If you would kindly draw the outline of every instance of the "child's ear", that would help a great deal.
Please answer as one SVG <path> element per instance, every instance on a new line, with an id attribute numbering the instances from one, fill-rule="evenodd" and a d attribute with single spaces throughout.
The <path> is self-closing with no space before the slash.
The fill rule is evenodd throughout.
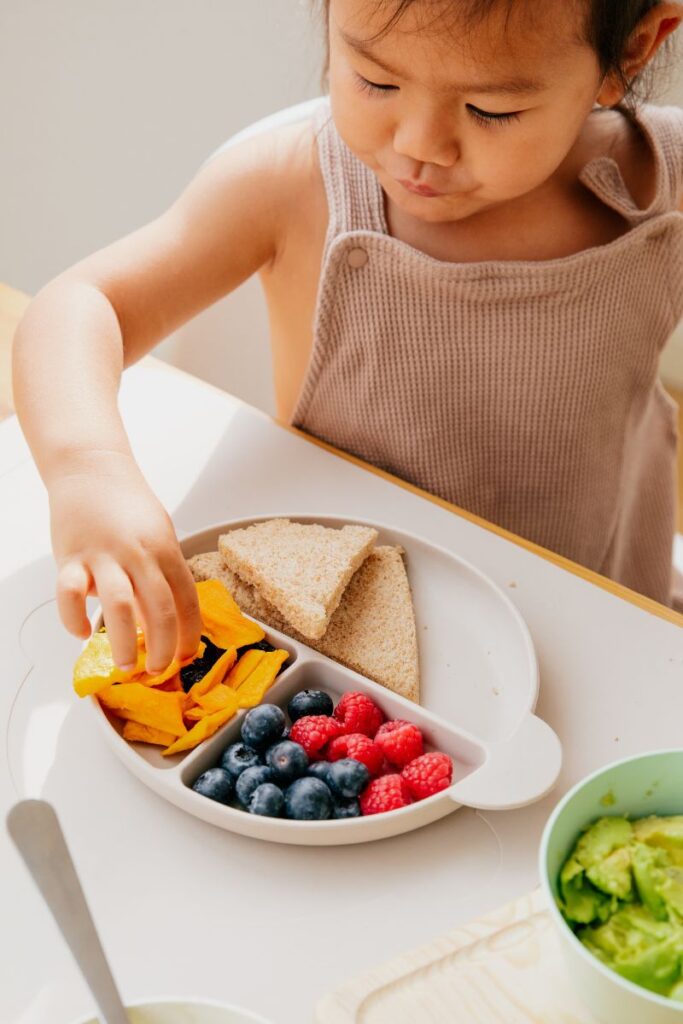
<path id="1" fill-rule="evenodd" d="M 640 20 L 629 38 L 622 62 L 622 69 L 626 78 L 630 81 L 650 62 L 667 36 L 677 29 L 683 18 L 683 3 L 662 2 L 650 9 Z M 623 98 L 624 88 L 615 76 L 607 75 L 595 100 L 603 106 L 613 106 Z"/>

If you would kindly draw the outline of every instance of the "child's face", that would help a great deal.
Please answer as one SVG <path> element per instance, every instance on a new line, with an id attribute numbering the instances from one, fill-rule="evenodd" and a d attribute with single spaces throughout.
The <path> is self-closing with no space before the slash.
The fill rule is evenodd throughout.
<path id="1" fill-rule="evenodd" d="M 454 221 L 532 192 L 561 170 L 600 91 L 601 75 L 595 51 L 578 39 L 583 4 L 556 0 L 544 0 L 542 17 L 532 15 L 541 5 L 517 2 L 505 28 L 506 4 L 500 4 L 481 24 L 461 30 L 448 12 L 458 5 L 437 0 L 416 0 L 394 27 L 377 41 L 370 40 L 385 27 L 395 5 L 369 0 L 330 0 L 330 94 L 336 127 L 351 151 L 374 171 L 390 199 L 407 213 L 428 222 Z M 505 80 L 534 79 L 522 92 L 503 87 Z M 485 115 L 512 114 L 510 119 L 485 119 Z"/>

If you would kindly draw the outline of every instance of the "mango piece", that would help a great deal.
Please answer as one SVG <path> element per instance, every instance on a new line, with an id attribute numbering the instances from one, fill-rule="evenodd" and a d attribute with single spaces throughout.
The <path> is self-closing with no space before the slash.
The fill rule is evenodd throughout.
<path id="1" fill-rule="evenodd" d="M 115 683 L 134 681 L 149 686 L 160 685 L 175 675 L 181 667 L 190 663 L 202 655 L 206 648 L 205 644 L 201 641 L 197 653 L 181 662 L 174 660 L 160 673 L 151 676 L 145 670 L 146 653 L 143 633 L 138 628 L 137 637 L 137 660 L 133 670 L 124 673 L 114 662 L 109 639 L 106 631 L 100 631 L 92 635 L 87 645 L 79 656 L 74 667 L 73 682 L 74 688 L 79 696 L 84 697 L 98 692 Z"/>
<path id="2" fill-rule="evenodd" d="M 143 670 L 141 674 L 136 673 L 131 681 L 139 682 L 144 685 L 156 687 L 161 686 L 178 674 L 181 668 L 192 663 L 197 659 L 202 657 L 206 649 L 206 644 L 201 640 L 197 651 L 191 656 L 181 661 L 174 659 L 162 672 L 154 674 L 150 674 Z"/>
<path id="3" fill-rule="evenodd" d="M 217 660 L 204 676 L 190 688 L 187 695 L 189 702 L 199 703 L 199 698 L 207 693 L 214 687 L 223 681 L 226 674 L 233 666 L 237 657 L 237 652 L 235 646 L 228 648 Z"/>
<path id="4" fill-rule="evenodd" d="M 205 716 L 184 735 L 162 752 L 162 756 L 169 756 L 195 747 L 216 732 L 221 726 L 232 718 L 235 713 L 235 709 L 228 707 L 220 711 Z"/>
<path id="5" fill-rule="evenodd" d="M 183 692 L 183 688 L 179 672 L 176 672 L 172 677 L 156 687 L 157 689 L 163 692 Z"/>
<path id="6" fill-rule="evenodd" d="M 173 734 L 130 720 L 125 722 L 122 734 L 123 738 L 130 742 L 143 742 L 166 747 L 174 742 L 177 737 Z"/>
<path id="7" fill-rule="evenodd" d="M 262 701 L 263 697 L 274 681 L 283 663 L 290 656 L 286 650 L 276 650 L 272 652 L 264 652 L 264 657 L 254 670 L 240 686 L 235 691 L 238 699 L 240 708 L 253 707 Z"/>
<path id="8" fill-rule="evenodd" d="M 101 631 L 93 634 L 76 661 L 73 674 L 73 688 L 80 697 L 86 697 L 102 690 L 117 682 L 131 680 L 136 673 L 145 672 L 145 648 L 138 643 L 137 662 L 132 671 L 124 672 L 115 664 L 109 639 L 106 633 Z"/>
<path id="9" fill-rule="evenodd" d="M 227 685 L 235 689 L 239 688 L 242 684 L 261 662 L 267 652 L 252 649 L 244 653 L 239 659 L 236 664 L 224 680 Z"/>
<path id="10" fill-rule="evenodd" d="M 239 700 L 236 691 L 221 682 L 207 693 L 197 697 L 197 703 L 205 713 L 210 714 L 231 707 L 236 711 L 239 707 Z"/>
<path id="11" fill-rule="evenodd" d="M 207 713 L 201 706 L 195 705 L 184 712 L 184 719 L 187 724 L 189 722 L 194 723 L 205 717 Z"/>
<path id="12" fill-rule="evenodd" d="M 244 616 L 236 603 L 222 582 L 216 578 L 195 583 L 197 592 L 203 626 L 203 632 L 213 643 L 222 648 L 239 647 L 260 641 L 266 637 L 263 629 L 256 623 Z"/>
<path id="13" fill-rule="evenodd" d="M 121 718 L 135 721 L 143 725 L 147 725 L 178 736 L 183 736 L 187 730 L 182 717 L 184 694 L 177 692 L 163 692 L 136 682 L 115 684 L 99 692 L 98 697 L 102 704 Z"/>

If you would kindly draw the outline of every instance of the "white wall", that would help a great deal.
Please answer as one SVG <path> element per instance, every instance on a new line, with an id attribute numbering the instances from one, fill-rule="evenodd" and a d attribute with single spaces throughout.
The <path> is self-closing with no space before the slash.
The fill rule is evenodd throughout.
<path id="1" fill-rule="evenodd" d="M 209 154 L 228 137 L 261 116 L 320 93 L 322 39 L 307 0 L 0 0 L 0 280 L 32 293 L 62 268 L 158 215 L 181 190 Z M 271 407 L 270 363 L 265 317 L 256 281 L 250 283 L 199 317 L 156 351 L 267 409 Z"/>
<path id="2" fill-rule="evenodd" d="M 311 20 L 308 0 L 0 0 L 0 280 L 32 293 L 63 267 L 156 216 L 180 191 L 205 159 L 224 139 L 261 116 L 319 93 L 321 50 L 320 28 Z M 273 410 L 265 312 L 256 280 L 250 282 L 185 326 L 156 350 L 161 355 L 266 409 Z M 666 375 L 683 385 L 683 331 L 677 335 L 665 356 Z M 675 83 L 658 101 L 683 104 L 683 84 Z"/>

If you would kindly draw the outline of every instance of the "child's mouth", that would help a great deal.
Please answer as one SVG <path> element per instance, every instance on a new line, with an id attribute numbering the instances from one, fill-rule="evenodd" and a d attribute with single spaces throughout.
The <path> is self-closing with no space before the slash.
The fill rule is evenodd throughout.
<path id="1" fill-rule="evenodd" d="M 442 196 L 444 194 L 424 184 L 415 182 L 408 179 L 399 179 L 399 183 L 408 191 L 426 198 L 430 198 Z"/>

